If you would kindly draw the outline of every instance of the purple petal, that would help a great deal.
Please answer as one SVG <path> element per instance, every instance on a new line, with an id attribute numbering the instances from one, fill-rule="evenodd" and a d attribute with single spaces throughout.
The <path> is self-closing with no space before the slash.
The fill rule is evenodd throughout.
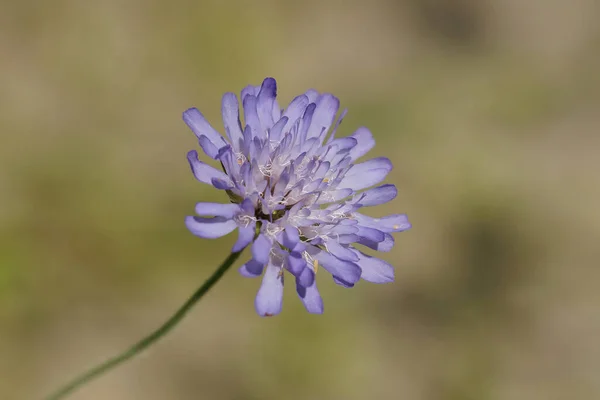
<path id="1" fill-rule="evenodd" d="M 229 219 L 233 218 L 240 210 L 239 205 L 235 204 L 224 204 L 216 203 L 200 202 L 196 204 L 195 211 L 197 215 L 204 216 L 214 216 L 223 217 Z"/>
<path id="2" fill-rule="evenodd" d="M 226 93 L 222 99 L 222 117 L 226 133 L 236 151 L 239 151 L 243 138 L 241 125 L 239 117 L 239 105 L 237 97 L 234 93 Z"/>
<path id="3" fill-rule="evenodd" d="M 283 237 L 283 245 L 289 249 L 293 251 L 300 242 L 300 238 L 298 229 L 290 225 L 286 225 Z"/>
<path id="4" fill-rule="evenodd" d="M 257 107 L 258 115 L 263 127 L 271 127 L 274 123 L 272 111 L 274 102 L 277 94 L 277 87 L 275 79 L 271 78 L 266 78 L 263 82 L 257 98 Z"/>
<path id="5" fill-rule="evenodd" d="M 307 267 L 297 276 L 297 283 L 303 287 L 307 287 L 312 286 L 315 280 L 315 273 L 311 268 Z"/>
<path id="6" fill-rule="evenodd" d="M 326 93 L 321 96 L 317 99 L 315 111 L 313 115 L 310 127 L 307 133 L 307 139 L 315 137 L 322 141 L 325 135 L 334 121 L 337 112 L 340 104 L 337 98 L 330 94 Z"/>
<path id="7" fill-rule="evenodd" d="M 308 98 L 304 95 L 300 95 L 293 99 L 285 111 L 283 115 L 288 117 L 288 122 L 285 128 L 288 130 L 292 127 L 301 116 L 304 111 L 309 103 Z"/>
<path id="8" fill-rule="evenodd" d="M 375 141 L 370 131 L 366 127 L 361 127 L 355 132 L 350 136 L 357 140 L 357 145 L 350 150 L 349 154 L 353 161 L 357 159 L 366 154 L 369 150 L 373 148 L 375 144 Z"/>
<path id="9" fill-rule="evenodd" d="M 255 278 L 261 275 L 263 271 L 264 265 L 261 264 L 251 259 L 238 270 L 241 275 L 245 277 Z"/>
<path id="10" fill-rule="evenodd" d="M 213 179 L 218 179 L 224 182 L 229 185 L 228 188 L 233 188 L 233 183 L 229 177 L 224 173 L 198 160 L 198 153 L 194 150 L 187 153 L 187 158 L 193 173 L 197 180 L 204 183 L 211 184 Z"/>
<path id="11" fill-rule="evenodd" d="M 295 276 L 299 276 L 306 267 L 307 263 L 300 253 L 294 252 L 290 252 L 287 258 L 288 262 L 288 270 Z"/>
<path id="12" fill-rule="evenodd" d="M 407 230 L 411 228 L 411 225 L 406 214 L 396 214 L 387 216 L 380 218 L 375 218 L 363 215 L 364 214 L 356 213 L 354 215 L 356 219 L 361 225 L 371 227 L 375 227 L 380 230 L 387 233 L 394 232 L 399 232 Z"/>
<path id="13" fill-rule="evenodd" d="M 227 190 L 232 188 L 232 186 L 230 183 L 230 181 L 217 178 L 212 178 L 211 181 L 212 186 L 216 188 L 217 189 L 223 190 Z"/>
<path id="14" fill-rule="evenodd" d="M 360 259 L 359 264 L 362 270 L 361 279 L 374 283 L 386 283 L 394 281 L 394 268 L 387 262 L 377 258 L 369 256 L 357 250 L 354 250 L 357 255 Z"/>
<path id="15" fill-rule="evenodd" d="M 342 260 L 354 262 L 359 261 L 359 257 L 356 254 L 346 247 L 343 246 L 336 242 L 334 238 L 326 242 L 326 246 L 328 251 L 333 255 L 338 258 Z"/>
<path id="16" fill-rule="evenodd" d="M 268 263 L 269 259 L 270 252 L 272 247 L 272 243 L 264 234 L 260 234 L 257 238 L 252 245 L 252 251 L 253 259 L 260 263 L 264 265 Z"/>
<path id="17" fill-rule="evenodd" d="M 382 157 L 369 160 L 359 164 L 354 164 L 348 171 L 340 183 L 338 187 L 343 188 L 350 188 L 354 190 L 360 190 L 375 185 L 383 180 L 392 169 L 391 161 L 386 158 Z"/>
<path id="18" fill-rule="evenodd" d="M 394 199 L 397 195 L 397 190 L 395 186 L 390 184 L 386 184 L 366 191 L 357 197 L 355 204 L 360 207 L 365 206 L 373 206 L 383 204 L 388 202 Z"/>
<path id="19" fill-rule="evenodd" d="M 257 294 L 255 301 L 255 306 L 257 313 L 261 316 L 271 316 L 279 314 L 282 310 L 283 294 L 283 273 L 282 269 L 271 264 L 269 264 L 266 269 L 261 286 Z"/>
<path id="20" fill-rule="evenodd" d="M 185 220 L 186 227 L 195 235 L 204 238 L 219 238 L 233 231 L 238 226 L 234 220 L 221 217 L 209 218 L 194 217 L 188 216 Z"/>
<path id="21" fill-rule="evenodd" d="M 197 108 L 190 108 L 183 113 L 183 120 L 200 140 L 205 136 L 217 149 L 222 147 L 227 144 L 223 138 L 206 120 Z"/>
<path id="22" fill-rule="evenodd" d="M 199 143 L 205 154 L 214 159 L 218 159 L 219 149 L 205 136 L 201 136 L 199 140 Z"/>
<path id="23" fill-rule="evenodd" d="M 312 256 L 330 273 L 339 277 L 345 281 L 351 283 L 355 283 L 360 279 L 361 271 L 360 267 L 356 264 L 352 262 L 341 260 L 325 251 L 320 251 Z"/>
<path id="24" fill-rule="evenodd" d="M 255 224 L 251 224 L 246 227 L 239 227 L 238 232 L 238 238 L 232 249 L 232 252 L 238 252 L 242 250 L 252 242 L 255 232 Z"/>
<path id="25" fill-rule="evenodd" d="M 334 275 L 332 277 L 334 281 L 336 284 L 346 288 L 350 288 L 354 287 L 355 283 L 348 282 L 341 278 Z"/>
<path id="26" fill-rule="evenodd" d="M 308 313 L 321 314 L 325 311 L 324 310 L 323 301 L 320 295 L 316 285 L 316 281 L 313 281 L 313 284 L 307 287 L 300 285 L 297 280 L 296 290 Z"/>
<path id="27" fill-rule="evenodd" d="M 257 137 L 262 139 L 264 136 L 257 109 L 257 98 L 252 95 L 247 95 L 243 100 L 243 105 L 245 122 L 251 129 L 252 134 L 252 138 Z"/>

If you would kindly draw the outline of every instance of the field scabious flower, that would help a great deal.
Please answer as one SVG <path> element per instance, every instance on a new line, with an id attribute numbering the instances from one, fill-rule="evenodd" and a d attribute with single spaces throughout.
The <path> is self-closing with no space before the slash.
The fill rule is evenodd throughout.
<path id="1" fill-rule="evenodd" d="M 247 86 L 241 93 L 244 125 L 240 121 L 240 107 L 236 94 L 226 93 L 222 100 L 222 115 L 227 139 L 218 133 L 196 108 L 183 112 L 183 119 L 197 137 L 203 152 L 222 165 L 222 171 L 200 161 L 196 151 L 188 152 L 188 160 L 196 180 L 225 191 L 231 201 L 227 204 L 201 202 L 196 205 L 196 216 L 185 217 L 186 226 L 193 234 L 203 238 L 217 238 L 238 230 L 238 238 L 231 251 L 238 252 L 250 245 L 252 257 L 238 270 L 245 277 L 262 277 L 262 283 L 255 300 L 256 312 L 262 316 L 278 315 L 282 308 L 284 273 L 286 269 L 294 278 L 298 295 L 309 313 L 323 313 L 323 302 L 316 285 L 316 274 L 320 265 L 331 274 L 335 282 L 343 287 L 352 287 L 360 279 L 376 283 L 391 282 L 394 278 L 393 266 L 382 260 L 368 255 L 353 246 L 357 244 L 379 251 L 389 251 L 395 243 L 391 233 L 407 230 L 411 226 L 404 213 L 375 218 L 357 212 L 363 207 L 376 206 L 392 200 L 397 194 L 396 186 L 388 184 L 372 187 L 382 182 L 393 166 L 388 158 L 376 158 L 357 163 L 357 159 L 364 155 L 376 144 L 368 128 L 360 128 L 348 137 L 336 137 L 336 131 L 344 116 L 345 110 L 336 121 L 340 101 L 331 94 L 320 94 L 312 89 L 297 97 L 282 111 L 276 101 L 277 87 L 274 78 L 266 78 L 260 86 Z"/>

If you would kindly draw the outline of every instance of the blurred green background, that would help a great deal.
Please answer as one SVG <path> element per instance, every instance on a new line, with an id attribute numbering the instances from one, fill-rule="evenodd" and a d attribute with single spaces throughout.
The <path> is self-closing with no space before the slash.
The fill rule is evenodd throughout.
<path id="1" fill-rule="evenodd" d="M 600 273 L 599 150 L 600 142 L 600 3 L 594 0 L 550 1 L 546 0 L 228 1 L 0 1 L 0 400 L 38 399 L 79 372 L 125 348 L 162 323 L 226 256 L 235 235 L 215 241 L 197 239 L 183 227 L 197 201 L 225 201 L 221 193 L 194 181 L 184 155 L 198 143 L 181 119 L 181 111 L 195 105 L 221 130 L 220 95 L 273 75 L 278 80 L 281 105 L 311 87 L 336 94 L 350 111 L 340 130 L 344 136 L 365 124 L 379 141 L 369 156 L 389 156 L 396 167 L 387 180 L 400 188 L 397 200 L 373 213 L 407 212 L 414 229 L 398 235 L 396 249 L 383 257 L 396 266 L 396 283 L 385 285 L 362 283 L 350 291 L 334 285 L 326 272 L 318 276 L 326 310 L 323 316 L 308 315 L 288 283 L 283 314 L 266 320 L 256 316 L 252 303 L 260 281 L 241 278 L 233 269 L 175 331 L 148 352 L 77 392 L 72 399 L 352 399 L 515 400 L 600 398 Z"/>

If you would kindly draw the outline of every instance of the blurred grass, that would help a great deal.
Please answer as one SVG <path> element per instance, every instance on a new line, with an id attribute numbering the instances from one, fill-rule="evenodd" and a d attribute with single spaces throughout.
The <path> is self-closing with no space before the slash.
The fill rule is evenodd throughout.
<path id="1" fill-rule="evenodd" d="M 349 292 L 334 285 L 326 274 L 318 275 L 327 313 L 321 317 L 307 315 L 288 286 L 283 315 L 266 320 L 255 317 L 252 302 L 259 283 L 230 273 L 171 336 L 150 352 L 76 394 L 73 399 L 229 399 L 311 398 L 318 399 L 509 399 L 594 398 L 600 394 L 597 336 L 600 331 L 596 240 L 599 236 L 597 160 L 600 87 L 598 79 L 600 32 L 592 21 L 599 8 L 593 1 L 576 0 L 566 5 L 535 0 L 522 7 L 520 1 L 444 1 L 308 2 L 304 3 L 187 1 L 87 3 L 65 0 L 54 2 L 3 2 L 0 17 L 0 230 L 0 399 L 38 398 L 79 371 L 125 347 L 161 323 L 224 258 L 234 239 L 199 240 L 188 233 L 182 223 L 197 201 L 220 201 L 219 194 L 197 183 L 189 172 L 184 154 L 197 144 L 179 117 L 184 109 L 195 105 L 220 129 L 220 96 L 271 75 L 278 79 L 281 106 L 309 87 L 335 93 L 349 110 L 340 131 L 347 135 L 362 124 L 370 128 L 378 142 L 370 156 L 389 156 L 396 166 L 388 180 L 400 188 L 397 201 L 372 213 L 407 212 L 415 228 L 398 236 L 395 250 L 383 257 L 396 265 L 397 283 L 381 286 L 362 283 Z"/>

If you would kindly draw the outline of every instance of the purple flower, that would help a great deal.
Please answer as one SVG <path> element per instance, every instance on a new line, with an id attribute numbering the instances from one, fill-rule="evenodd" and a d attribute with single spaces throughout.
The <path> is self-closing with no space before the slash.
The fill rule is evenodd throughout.
<path id="1" fill-rule="evenodd" d="M 375 142 L 369 130 L 363 127 L 347 137 L 336 137 L 336 131 L 345 114 L 345 109 L 335 122 L 340 100 L 330 94 L 320 94 L 312 89 L 293 99 L 286 109 L 280 109 L 276 99 L 276 80 L 267 77 L 260 86 L 249 86 L 241 91 L 244 125 L 240 121 L 240 111 L 237 96 L 227 92 L 222 99 L 222 115 L 227 138 L 219 134 L 196 108 L 183 112 L 183 119 L 199 139 L 199 144 L 208 156 L 220 162 L 223 172 L 198 160 L 197 151 L 189 151 L 188 160 L 196 179 L 226 192 L 231 204 L 197 203 L 195 216 L 186 217 L 186 225 L 193 234 L 203 238 L 218 238 L 238 229 L 238 239 L 231 251 L 238 252 L 250 245 L 252 257 L 238 270 L 245 277 L 264 276 L 255 301 L 256 312 L 263 317 L 278 314 L 282 308 L 284 273 L 285 269 L 294 277 L 298 294 L 309 313 L 323 313 L 323 303 L 314 279 L 320 266 L 331 273 L 335 282 L 344 287 L 353 287 L 360 278 L 377 284 L 394 281 L 394 269 L 387 262 L 367 255 L 353 246 L 357 244 L 379 251 L 390 251 L 394 243 L 391 233 L 404 231 L 411 227 L 405 214 L 396 214 L 377 219 L 359 213 L 360 208 L 384 204 L 397 196 L 395 185 L 374 186 L 382 182 L 393 166 L 388 158 L 377 158 L 357 163 L 357 159 L 364 155 L 374 146 Z"/>

